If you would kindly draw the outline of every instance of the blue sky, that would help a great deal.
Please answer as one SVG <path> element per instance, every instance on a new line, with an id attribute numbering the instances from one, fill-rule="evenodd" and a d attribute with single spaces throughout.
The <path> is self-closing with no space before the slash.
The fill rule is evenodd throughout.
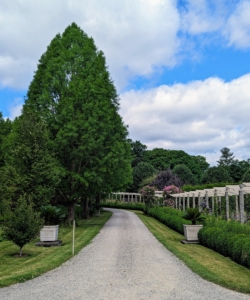
<path id="1" fill-rule="evenodd" d="M 204 155 L 213 166 L 219 158 L 222 147 L 229 147 L 238 159 L 250 159 L 250 126 L 248 122 L 250 107 L 250 0 L 233 0 L 229 1 L 199 0 L 176 1 L 172 0 L 126 0 L 122 1 L 108 0 L 87 0 L 83 2 L 79 0 L 52 1 L 46 0 L 41 3 L 30 0 L 5 0 L 0 3 L 0 109 L 4 117 L 14 118 L 20 114 L 24 98 L 40 57 L 52 39 L 58 32 L 62 33 L 69 24 L 74 21 L 89 35 L 93 37 L 98 48 L 104 51 L 111 75 L 120 95 L 121 113 L 125 124 L 129 125 L 130 137 L 134 140 L 139 140 L 151 149 L 157 147 L 180 150 L 196 155 Z"/>

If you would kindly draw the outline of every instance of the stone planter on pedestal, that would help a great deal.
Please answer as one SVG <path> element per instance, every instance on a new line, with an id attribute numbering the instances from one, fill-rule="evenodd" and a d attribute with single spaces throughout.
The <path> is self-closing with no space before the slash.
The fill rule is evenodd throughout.
<path id="1" fill-rule="evenodd" d="M 199 243 L 198 238 L 198 234 L 199 230 L 204 226 L 202 225 L 183 225 L 184 229 L 185 240 L 182 241 L 182 243 L 188 244 L 188 243 L 192 244 Z"/>

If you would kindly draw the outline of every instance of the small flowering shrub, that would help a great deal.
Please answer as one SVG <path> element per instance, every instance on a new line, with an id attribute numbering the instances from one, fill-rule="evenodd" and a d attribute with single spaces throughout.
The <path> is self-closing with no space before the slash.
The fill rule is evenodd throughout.
<path id="1" fill-rule="evenodd" d="M 144 186 L 140 191 L 141 194 L 144 200 L 146 206 L 147 206 L 151 207 L 155 201 L 154 195 L 155 195 L 156 188 L 152 186 Z"/>
<path id="2" fill-rule="evenodd" d="M 172 199 L 171 199 L 169 195 L 172 194 L 180 193 L 182 192 L 180 188 L 174 185 L 168 185 L 170 186 L 165 186 L 163 189 L 163 197 L 164 199 L 163 204 L 166 206 L 170 207 L 174 207 L 175 201 Z"/>

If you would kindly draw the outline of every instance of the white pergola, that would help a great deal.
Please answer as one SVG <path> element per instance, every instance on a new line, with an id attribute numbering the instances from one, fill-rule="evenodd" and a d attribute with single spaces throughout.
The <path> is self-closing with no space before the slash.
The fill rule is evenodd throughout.
<path id="1" fill-rule="evenodd" d="M 236 217 L 239 217 L 241 223 L 244 223 L 244 194 L 250 194 L 250 182 L 249 182 L 238 185 L 228 185 L 224 187 L 215 187 L 211 189 L 208 189 L 192 191 L 176 194 L 170 194 L 175 200 L 175 208 L 185 210 L 185 209 L 190 207 L 190 198 L 192 198 L 192 206 L 195 207 L 196 203 L 195 198 L 198 198 L 198 207 L 201 212 L 201 199 L 205 197 L 205 202 L 207 209 L 209 206 L 209 199 L 211 196 L 212 202 L 212 212 L 214 212 L 214 201 L 221 203 L 221 197 L 225 197 L 226 203 L 226 218 L 229 219 L 229 196 L 235 196 L 236 200 Z M 187 197 L 187 202 L 186 200 Z"/>

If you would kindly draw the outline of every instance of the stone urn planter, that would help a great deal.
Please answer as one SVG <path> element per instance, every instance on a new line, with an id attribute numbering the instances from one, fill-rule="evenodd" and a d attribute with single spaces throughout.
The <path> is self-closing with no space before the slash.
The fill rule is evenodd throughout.
<path id="1" fill-rule="evenodd" d="M 198 234 L 199 230 L 204 226 L 202 225 L 183 225 L 184 229 L 184 233 L 185 239 L 187 242 L 198 243 Z"/>
<path id="2" fill-rule="evenodd" d="M 59 225 L 45 225 L 40 231 L 40 241 L 43 242 L 48 242 L 57 241 L 58 239 L 58 233 Z"/>

